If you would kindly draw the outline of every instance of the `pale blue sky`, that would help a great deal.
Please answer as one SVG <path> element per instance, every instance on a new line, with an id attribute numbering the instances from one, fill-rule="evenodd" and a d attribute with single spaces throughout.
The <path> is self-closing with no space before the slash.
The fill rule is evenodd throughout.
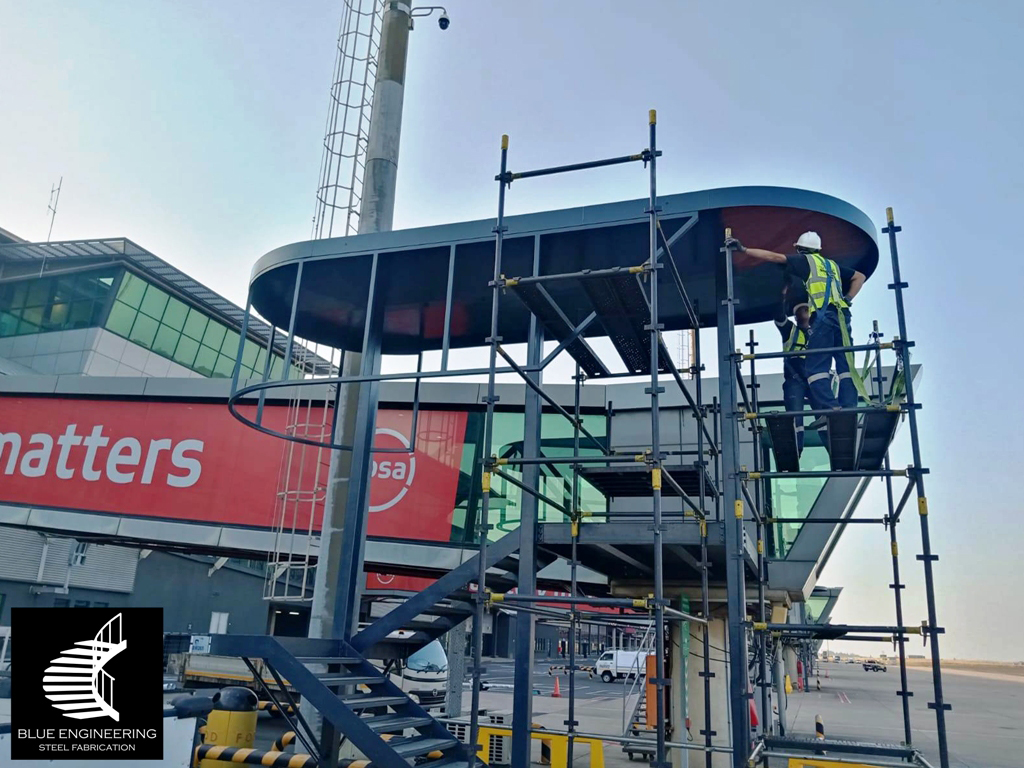
<path id="1" fill-rule="evenodd" d="M 905 229 L 901 243 L 916 361 L 925 364 L 921 416 L 939 590 L 939 615 L 949 656 L 1020 659 L 1023 627 L 1018 565 L 1024 541 L 1017 476 L 1024 461 L 1024 426 L 1017 394 L 1024 375 L 1020 350 L 1020 235 L 1014 228 L 1024 208 L 1023 4 L 937 0 L 906 2 L 573 2 L 450 0 L 451 28 L 442 34 L 432 19 L 419 23 L 411 42 L 396 218 L 396 228 L 494 216 L 498 138 L 509 132 L 516 168 L 634 152 L 646 143 L 646 109 L 659 111 L 660 191 L 670 193 L 728 185 L 765 184 L 811 188 L 849 200 L 881 224 L 889 204 Z M 32 240 L 46 238 L 49 185 L 65 176 L 54 239 L 126 235 L 235 301 L 243 302 L 249 268 L 259 254 L 309 234 L 340 6 L 338 2 L 0 0 L 0 226 Z M 821 581 L 846 587 L 835 619 L 889 623 L 892 616 L 887 534 L 872 526 L 849 530 Z M 512 213 L 644 196 L 646 184 L 635 168 L 621 168 L 516 187 L 508 202 Z M 876 317 L 891 334 L 894 322 L 884 246 L 882 267 L 856 302 L 855 332 L 862 338 Z M 900 528 L 910 622 L 924 618 L 916 513 Z M 880 483 L 864 500 L 862 514 L 879 514 Z M 897 466 L 910 460 L 904 432 L 894 456 Z M 758 334 L 775 346 L 775 331 L 767 325 Z"/>

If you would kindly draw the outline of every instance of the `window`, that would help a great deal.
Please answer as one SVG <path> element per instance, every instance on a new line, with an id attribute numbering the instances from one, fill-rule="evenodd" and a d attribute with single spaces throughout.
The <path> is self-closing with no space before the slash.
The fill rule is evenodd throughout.
<path id="1" fill-rule="evenodd" d="M 228 630 L 228 622 L 229 612 L 219 612 L 215 611 L 211 613 L 209 633 L 212 634 L 225 634 Z"/>
<path id="2" fill-rule="evenodd" d="M 75 600 L 73 606 L 73 607 L 84 608 L 89 608 L 90 602 L 86 600 Z"/>
<path id="3" fill-rule="evenodd" d="M 109 602 L 93 601 L 92 605 L 93 607 L 102 608 L 109 607 Z"/>
<path id="4" fill-rule="evenodd" d="M 89 546 L 88 542 L 76 542 L 69 559 L 69 563 L 72 567 L 84 565 L 86 561 L 87 552 Z"/>
<path id="5" fill-rule="evenodd" d="M 0 284 L 0 336 L 6 336 L 100 326 L 107 299 L 119 270 L 107 268 L 100 270 L 90 270 L 68 274 L 30 278 Z"/>
<path id="6" fill-rule="evenodd" d="M 55 607 L 70 607 L 70 602 L 68 598 L 56 597 L 58 598 L 54 598 L 53 605 Z"/>

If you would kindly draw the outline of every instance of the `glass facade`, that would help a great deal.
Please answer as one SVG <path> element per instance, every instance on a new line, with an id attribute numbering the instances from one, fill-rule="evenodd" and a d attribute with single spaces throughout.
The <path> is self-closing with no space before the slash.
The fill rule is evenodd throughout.
<path id="1" fill-rule="evenodd" d="M 468 416 L 462 461 L 460 487 L 452 521 L 452 542 L 475 542 L 474 530 L 481 499 L 480 456 L 482 452 L 484 413 L 470 412 Z M 496 474 L 492 479 L 492 490 L 489 508 L 490 538 L 496 540 L 519 527 L 524 492 Z M 523 451 L 524 415 L 520 413 L 499 412 L 494 415 L 492 452 L 500 458 L 522 457 Z M 548 457 L 570 456 L 573 450 L 573 433 L 571 425 L 560 414 L 544 413 L 542 419 L 541 454 Z M 539 492 L 571 510 L 572 472 L 568 464 L 553 464 L 540 466 Z M 580 481 L 579 509 L 594 515 L 597 521 L 606 509 L 606 498 L 586 481 Z M 561 510 L 545 501 L 539 501 L 538 522 L 567 522 L 567 518 Z M 583 415 L 584 426 L 599 439 L 606 436 L 607 419 L 604 414 Z M 580 455 L 600 455 L 599 451 L 582 438 Z M 502 466 L 502 472 L 518 480 L 523 478 L 517 467 Z"/>
<path id="2" fill-rule="evenodd" d="M 107 267 L 0 283 L 0 338 L 47 332 L 101 327 L 206 377 L 225 378 L 232 375 L 238 351 L 240 334 L 202 311 L 187 304 L 146 280 L 120 267 Z M 262 377 L 267 357 L 266 349 L 248 338 L 242 350 L 241 378 Z M 271 369 L 271 377 L 281 377 L 283 368 L 283 357 L 274 353 Z M 303 377 L 297 365 L 292 372 L 294 379 Z"/>
<path id="3" fill-rule="evenodd" d="M 133 273 L 125 271 L 104 327 L 108 330 L 132 341 L 206 377 L 224 378 L 232 376 L 238 351 L 240 334 L 199 310 L 190 306 Z M 242 354 L 241 378 L 261 377 L 266 363 L 266 350 L 247 338 Z M 271 366 L 271 376 L 280 377 L 283 367 L 283 359 L 275 354 Z"/>
<path id="4" fill-rule="evenodd" d="M 804 518 L 808 515 L 827 480 L 823 478 L 774 478 L 769 481 L 771 490 L 771 515 L 775 518 L 782 518 L 788 521 L 772 524 L 771 552 L 773 557 L 786 557 L 802 527 Z M 815 435 L 809 435 L 800 459 L 800 471 L 827 471 L 831 469 L 828 452 Z M 774 456 L 770 450 L 765 450 L 771 470 L 775 471 Z"/>
<path id="5" fill-rule="evenodd" d="M 120 269 L 107 268 L 17 281 L 0 284 L 0 338 L 44 332 L 96 327 L 101 325 L 108 298 Z"/>

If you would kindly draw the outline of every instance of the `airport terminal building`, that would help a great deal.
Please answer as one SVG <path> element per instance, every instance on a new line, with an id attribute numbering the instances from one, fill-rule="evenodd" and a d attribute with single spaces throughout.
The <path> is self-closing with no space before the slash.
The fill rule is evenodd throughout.
<path id="1" fill-rule="evenodd" d="M 0 625 L 14 606 L 163 605 L 169 633 L 223 628 L 230 632 L 304 632 L 312 579 L 294 591 L 268 586 L 267 563 L 281 547 L 280 476 L 289 444 L 238 425 L 226 409 L 230 380 L 241 347 L 241 379 L 281 376 L 286 344 L 265 325 L 249 322 L 246 341 L 240 344 L 243 310 L 125 238 L 61 243 L 27 243 L 6 233 L 0 246 L 0 510 Z M 413 591 L 464 559 L 480 504 L 480 447 L 483 437 L 482 384 L 424 382 L 418 394 L 416 447 L 409 460 L 376 463 L 366 559 L 369 590 Z M 852 514 L 864 484 L 859 479 L 775 479 L 768 505 L 777 522 L 767 530 L 772 590 L 790 601 L 807 599 L 841 525 L 802 525 L 804 515 L 834 518 Z M 581 414 L 590 432 L 619 451 L 643 449 L 651 417 L 642 383 L 591 383 L 582 388 Z M 610 582 L 644 581 L 650 569 L 615 530 L 626 523 L 610 522 L 583 547 L 581 583 L 594 594 L 608 594 Z M 409 446 L 413 417 L 409 384 L 383 383 L 377 429 L 381 439 Z M 498 455 L 513 456 L 522 452 L 524 385 L 505 384 L 493 438 Z M 662 401 L 663 443 L 680 452 L 693 448 L 694 424 L 679 393 L 669 392 Z M 566 542 L 553 528 L 539 544 L 548 566 L 538 575 L 542 586 L 555 592 L 566 585 Z M 698 578 L 693 562 L 700 549 L 684 535 L 665 549 L 672 581 L 683 586 Z M 494 538 L 517 529 L 523 493 L 510 484 L 490 507 Z M 556 413 L 544 413 L 542 444 L 550 456 L 569 449 L 573 430 Z M 492 619 L 492 654 L 513 655 L 515 617 L 498 610 Z M 567 502 L 571 484 L 564 465 L 541 469 L 546 494 Z M 298 395 L 281 388 L 264 398 L 267 417 L 285 423 Z M 581 500 L 591 515 L 625 504 L 584 483 Z M 556 656 L 564 628 L 538 629 L 538 651 Z M 761 403 L 781 407 L 781 376 L 763 376 Z M 803 459 L 807 468 L 829 465 L 826 450 L 811 438 Z M 546 388 L 567 408 L 573 404 L 572 385 Z M 594 627 L 586 637 L 594 653 L 611 638 Z M 542 502 L 541 521 L 562 521 L 560 509 Z M 312 370 L 307 359 L 292 362 L 296 378 Z M 748 567 L 756 565 L 754 540 L 744 541 Z M 316 562 L 315 536 L 310 537 L 306 566 Z M 308 521 L 314 533 L 320 512 L 312 511 Z M 307 390 L 303 403 L 319 399 Z"/>

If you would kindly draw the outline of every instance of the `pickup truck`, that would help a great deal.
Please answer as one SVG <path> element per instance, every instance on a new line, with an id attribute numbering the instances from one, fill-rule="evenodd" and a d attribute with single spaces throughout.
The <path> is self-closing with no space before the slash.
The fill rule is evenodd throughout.
<path id="1" fill-rule="evenodd" d="M 887 668 L 885 665 L 878 662 L 873 661 L 863 662 L 863 667 L 865 671 L 877 671 L 886 672 Z"/>

